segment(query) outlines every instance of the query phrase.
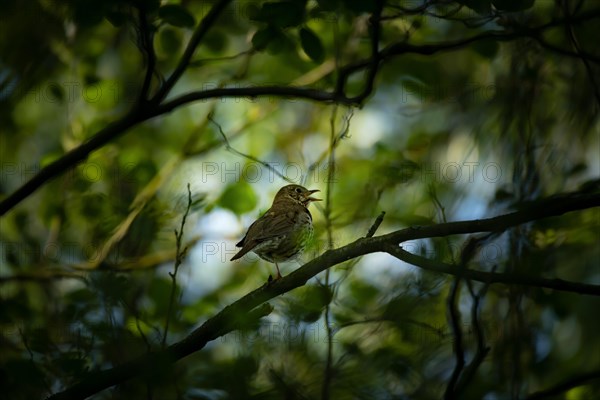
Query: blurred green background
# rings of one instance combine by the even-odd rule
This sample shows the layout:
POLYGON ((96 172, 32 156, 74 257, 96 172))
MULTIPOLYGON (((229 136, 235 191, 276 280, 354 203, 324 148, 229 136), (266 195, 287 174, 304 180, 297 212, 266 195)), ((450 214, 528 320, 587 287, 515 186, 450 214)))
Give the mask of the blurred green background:
MULTIPOLYGON (((521 203, 564 192, 597 192, 600 177, 599 70, 600 5, 596 2, 474 1, 387 1, 382 12, 380 49, 394 43, 420 45, 451 42, 487 32, 518 33, 504 40, 482 40, 433 54, 403 54, 383 61, 372 93, 361 108, 274 96, 211 99, 192 103, 133 127, 28 197, 0 219, 0 380, 5 399, 36 399, 66 388, 92 371, 109 368, 161 347, 171 296, 176 237, 187 202, 188 182, 193 202, 182 238, 190 250, 178 272, 167 343, 179 341, 217 311, 265 282, 275 267, 252 255, 229 263, 246 228, 269 207, 275 192, 290 181, 321 190, 329 201, 311 207, 317 237, 302 259, 310 260, 330 247, 340 247, 364 235, 382 210, 387 213, 378 235, 411 226, 495 216, 519 208, 521 203), (519 33, 571 15, 592 16, 530 34, 519 33)), ((446 302, 453 278, 421 270, 380 253, 340 264, 302 287, 271 301, 276 310, 254 327, 228 334, 178 363, 96 394, 93 398, 218 399, 441 399, 455 364, 446 302)), ((151 90, 173 71, 196 26, 214 5, 206 1, 80 0, 3 0, 0 4, 0 199, 5 198, 39 171, 129 111, 137 102, 148 60, 141 47, 140 10, 145 10, 153 35, 157 70, 151 90)), ((300 86, 333 91, 340 66, 370 58, 369 17, 375 2, 325 0, 237 1, 228 6, 206 35, 170 96, 221 87, 300 86)), ((599 298, 532 288, 493 285, 482 299, 480 320, 490 351, 463 393, 465 399, 518 399, 574 376, 599 369, 599 298)), ((600 284, 600 213, 592 209, 520 226, 486 242, 469 267, 600 284)), ((455 236, 404 243, 403 249, 438 261, 455 262, 467 237, 455 236)), ((476 350, 470 295, 464 285, 459 302, 467 363, 476 350)), ((600 390, 597 378, 558 396, 570 400, 593 398, 600 390)), ((349 78, 347 88, 352 96, 362 91, 366 72, 349 78)), ((282 264, 284 276, 300 266, 300 261, 282 264)))

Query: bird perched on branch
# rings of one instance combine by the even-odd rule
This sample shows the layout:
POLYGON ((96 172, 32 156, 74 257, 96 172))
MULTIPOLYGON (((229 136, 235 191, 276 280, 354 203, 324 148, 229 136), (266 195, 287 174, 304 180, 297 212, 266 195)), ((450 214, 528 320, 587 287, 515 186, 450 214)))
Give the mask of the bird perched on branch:
POLYGON ((230 260, 232 261, 240 258, 251 251, 263 259, 276 264, 277 272, 277 279, 282 278, 277 262, 282 262, 296 257, 301 253, 312 238, 313 232, 312 217, 308 209, 309 203, 322 200, 310 196, 320 190, 309 190, 299 185, 292 184, 282 187, 275 196, 271 208, 250 226, 245 236, 236 246, 242 249, 230 260))

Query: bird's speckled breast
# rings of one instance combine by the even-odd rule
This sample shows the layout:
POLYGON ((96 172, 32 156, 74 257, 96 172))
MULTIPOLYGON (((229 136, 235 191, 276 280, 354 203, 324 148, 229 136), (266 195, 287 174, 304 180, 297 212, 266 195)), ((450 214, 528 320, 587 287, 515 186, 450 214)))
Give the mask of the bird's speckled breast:
POLYGON ((312 218, 310 212, 306 209, 302 210, 295 210, 293 215, 289 215, 294 222, 294 226, 288 234, 279 236, 270 240, 264 242, 256 246, 252 251, 268 262, 278 262, 293 259, 299 256, 306 246, 312 240, 313 232, 312 218))

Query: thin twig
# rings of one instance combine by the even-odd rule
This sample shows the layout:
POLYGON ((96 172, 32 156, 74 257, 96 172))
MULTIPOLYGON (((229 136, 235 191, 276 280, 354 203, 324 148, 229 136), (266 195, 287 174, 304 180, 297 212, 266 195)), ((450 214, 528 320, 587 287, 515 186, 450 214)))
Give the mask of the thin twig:
MULTIPOLYGON (((337 105, 332 108, 330 119, 330 139, 328 165, 329 166, 326 185, 326 199, 324 213, 326 224, 326 228, 328 244, 327 249, 332 249, 334 245, 333 240, 331 212, 332 205, 333 178, 335 175, 335 151, 336 145, 335 141, 336 131, 335 123, 337 118, 337 105)), ((326 358, 321 394, 321 400, 327 400, 330 398, 330 389, 332 377, 333 347, 333 334, 330 322, 330 306, 332 300, 326 304, 324 312, 324 319, 327 338, 327 349, 326 358)), ((326 269, 324 286, 329 290, 330 288, 330 269, 326 269)))
POLYGON ((463 334, 461 327, 461 315, 458 309, 457 304, 459 300, 460 283, 461 279, 460 276, 456 276, 452 283, 451 289, 447 299, 448 317, 454 338, 453 341, 453 348, 456 360, 455 365, 450 378, 448 382, 444 396, 446 400, 455 398, 455 387, 465 363, 464 355, 463 334))
MULTIPOLYGON (((454 278, 447 300, 447 309, 448 317, 454 338, 453 341, 453 348, 455 356, 455 365, 445 390, 444 399, 454 399, 456 386, 465 364, 463 333, 461 326, 462 317, 457 304, 460 298, 461 276, 459 275, 454 278)), ((438 197, 434 187, 430 185, 429 190, 430 196, 439 212, 443 223, 447 223, 445 209, 438 197)), ((466 268, 466 261, 461 258, 461 262, 457 265, 454 259, 450 239, 447 235, 444 239, 448 247, 453 266, 454 264, 459 272, 466 268)))
POLYGON ((242 51, 236 54, 227 56, 216 57, 204 59, 198 59, 190 62, 189 67, 200 67, 210 63, 216 62, 227 61, 232 61, 238 58, 248 55, 254 54, 255 50, 253 48, 248 50, 242 51))
POLYGON ((362 320, 349 321, 341 324, 336 324, 336 328, 334 334, 345 328, 354 326, 358 325, 374 323, 382 323, 389 322, 393 324, 397 324, 399 322, 404 322, 410 325, 413 325, 431 332, 437 335, 440 339, 444 339, 449 334, 442 329, 426 323, 424 322, 408 318, 402 318, 400 321, 397 317, 393 319, 382 316, 383 317, 366 318, 362 320))
POLYGON ((566 292, 576 293, 582 295, 600 296, 600 285, 567 281, 560 279, 550 279, 514 273, 493 273, 470 269, 462 271, 458 271, 454 265, 436 261, 410 253, 404 250, 397 245, 389 243, 383 245, 383 250, 378 246, 373 246, 379 251, 384 251, 402 261, 428 271, 447 274, 453 276, 459 276, 463 278, 485 283, 490 281, 490 284, 505 284, 511 286, 524 286, 551 289, 566 292))
POLYGON ((600 380, 600 370, 596 370, 574 376, 573 376, 546 389, 533 393, 526 398, 526 400, 538 400, 542 399, 553 398, 558 395, 576 387, 582 386, 596 380, 600 380))
POLYGON ((490 347, 486 346, 484 333, 479 316, 481 299, 484 297, 489 287, 489 281, 476 294, 471 280, 466 280, 467 286, 472 299, 471 316, 471 321, 477 344, 476 347, 476 352, 472 360, 466 368, 456 385, 455 393, 458 395, 464 390, 474 377, 477 370, 486 357, 490 350, 490 347))
MULTIPOLYGON (((264 86, 224 88, 196 91, 179 96, 158 105, 156 96, 153 105, 144 107, 135 106, 128 114, 97 132, 87 141, 46 166, 11 194, 0 201, 0 217, 6 213, 46 183, 88 157, 90 153, 100 148, 140 123, 170 112, 183 105, 200 100, 216 98, 231 98, 267 96, 289 97, 320 102, 361 106, 370 93, 366 90, 358 96, 348 97, 345 93, 345 83, 351 74, 373 66, 375 61, 369 59, 351 63, 340 68, 340 75, 337 80, 336 89, 332 92, 308 88, 268 85, 264 86)), ((474 43, 489 40, 499 41, 514 40, 529 36, 538 41, 542 40, 541 33, 566 23, 566 19, 556 19, 552 21, 532 28, 518 27, 511 31, 489 31, 466 38, 441 43, 416 45, 403 42, 391 44, 377 53, 377 63, 405 54, 418 54, 429 55, 443 52, 460 50, 474 43)), ((573 24, 595 19, 600 16, 600 9, 582 13, 568 20, 573 24)), ((203 21, 214 23, 217 16, 213 11, 218 7, 224 7, 222 0, 211 11, 203 21)), ((559 49, 551 45, 544 48, 566 55, 573 55, 567 51, 559 49)), ((175 84, 173 79, 178 75, 174 73, 162 87, 163 89, 175 84)), ((587 54, 583 54, 587 59, 594 60, 587 54)), ((182 61, 179 66, 189 64, 182 61)))
MULTIPOLYGON (((335 140, 335 146, 337 146, 341 140, 345 139, 350 138, 349 133, 350 123, 354 115, 354 109, 348 108, 343 118, 343 127, 338 135, 335 140)), ((318 168, 320 167, 325 159, 329 157, 329 146, 308 168, 305 178, 306 179, 318 168)), ((335 176, 332 177, 335 179, 335 176)))
POLYGON ((383 221, 384 218, 386 213, 385 211, 382 211, 369 229, 365 237, 368 238, 373 237, 379 227, 383 221))
POLYGON ((51 270, 45 271, 43 270, 35 273, 22 273, 4 276, 0 276, 0 285, 13 282, 25 282, 46 283, 61 279, 76 279, 84 281, 86 280, 86 276, 81 273, 59 270, 51 270))
POLYGON ((142 51, 145 53, 147 65, 144 79, 137 104, 144 104, 148 99, 151 90, 152 78, 155 73, 156 65, 156 55, 154 47, 154 26, 149 24, 148 17, 145 7, 143 5, 138 8, 139 20, 139 34, 142 51))
MULTIPOLYGON (((545 206, 535 212, 523 210, 490 219, 456 222, 402 230, 385 235, 368 238, 361 238, 352 243, 337 249, 328 251, 275 282, 264 285, 231 304, 209 319, 184 339, 158 352, 148 354, 106 370, 91 372, 79 382, 61 392, 49 397, 53 400, 64 399, 82 399, 147 371, 159 362, 163 365, 175 362, 201 349, 210 341, 240 327, 242 323, 255 320, 269 314, 273 310, 266 302, 275 297, 302 286, 310 279, 332 266, 366 254, 384 251, 415 265, 439 272, 454 275, 458 274, 455 268, 405 252, 398 246, 398 242, 426 237, 434 237, 455 234, 496 231, 535 220, 600 205, 600 194, 570 194, 560 198, 553 198, 542 201, 545 206), (239 317, 244 315, 243 322, 239 317)), ((498 283, 524 285, 549 288, 582 294, 600 296, 600 286, 587 284, 502 273, 492 273, 465 269, 463 273, 465 279, 471 279, 491 284, 498 283)))
POLYGON ((591 85, 592 85, 597 104, 597 108, 600 107, 600 91, 595 73, 594 72, 587 57, 583 56, 583 52, 575 33, 574 27, 569 21, 572 16, 569 9, 569 2, 565 1, 563 3, 564 13, 566 18, 566 22, 565 26, 571 42, 575 51, 580 57, 580 58, 583 63, 589 78, 591 85))
POLYGON ((282 174, 278 171, 272 166, 268 163, 261 160, 255 157, 241 152, 232 147, 220 124, 214 120, 213 115, 209 114, 207 118, 217 127, 224 141, 226 150, 231 152, 244 158, 248 159, 257 163, 263 166, 268 169, 276 175, 287 182, 292 183, 296 183, 290 179, 282 174))
POLYGON ((182 218, 179 232, 176 228, 174 232, 176 240, 176 254, 173 273, 169 272, 169 274, 172 280, 172 283, 167 312, 163 334, 162 341, 162 346, 165 348, 167 339, 168 331, 175 299, 175 295, 177 287, 177 283, 176 279, 179 268, 183 261, 187 253, 188 248, 187 246, 182 249, 182 239, 186 220, 192 205, 192 198, 190 184, 187 184, 188 198, 187 206, 182 218))
POLYGON ((214 5, 200 23, 194 32, 178 64, 172 74, 164 83, 152 101, 157 104, 164 100, 181 77, 187 68, 198 46, 209 30, 213 26, 220 15, 232 0, 221 0, 214 4, 214 5))
POLYGON ((336 129, 335 124, 337 117, 337 106, 334 105, 331 112, 330 121, 330 140, 329 149, 328 166, 326 186, 326 197, 324 213, 328 243, 327 249, 333 248, 332 220, 331 216, 332 208, 332 195, 335 172, 335 151, 337 146, 335 138, 336 138, 336 129))

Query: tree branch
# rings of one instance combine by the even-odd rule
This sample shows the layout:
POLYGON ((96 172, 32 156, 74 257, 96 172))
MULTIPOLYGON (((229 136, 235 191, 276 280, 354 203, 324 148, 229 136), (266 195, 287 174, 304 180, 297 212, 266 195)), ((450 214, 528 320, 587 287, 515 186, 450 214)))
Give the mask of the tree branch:
POLYGON ((308 280, 330 267, 363 255, 376 252, 387 252, 400 259, 422 268, 491 284, 497 283, 523 285, 600 296, 600 286, 581 283, 519 275, 478 271, 466 269, 459 273, 454 266, 440 263, 406 252, 398 246, 399 242, 427 237, 436 237, 457 234, 480 232, 497 232, 513 226, 582 209, 600 206, 600 194, 567 194, 560 196, 556 196, 536 202, 545 206, 520 211, 488 219, 446 223, 420 228, 410 228, 371 238, 361 238, 352 243, 334 250, 329 250, 281 279, 258 288, 230 305, 208 320, 184 339, 161 351, 146 354, 136 359, 110 369, 91 373, 80 381, 62 392, 53 395, 48 399, 82 399, 147 371, 156 363, 173 363, 203 348, 208 342, 233 330, 239 329, 271 312, 271 307, 264 302, 306 284, 308 280))
POLYGON ((200 23, 194 32, 176 68, 163 85, 152 101, 158 104, 165 99, 187 68, 196 49, 210 28, 214 24, 221 13, 233 0, 220 0, 214 5, 200 23))
POLYGON ((481 232, 501 232, 511 227, 544 218, 562 215, 568 212, 591 208, 600 206, 600 193, 588 194, 575 192, 571 193, 560 194, 530 202, 519 203, 519 211, 491 218, 475 220, 452 222, 427 226, 413 227, 393 232, 376 238, 382 242, 399 243, 409 240, 437 237, 460 234, 467 234, 481 232))
MULTIPOLYGON (((447 384, 444 396, 444 400, 455 399, 455 387, 465 363, 463 336, 463 332, 461 326, 461 314, 457 306, 460 296, 460 291, 461 281, 460 276, 456 276, 453 281, 447 300, 447 309, 449 322, 452 329, 453 339, 453 349, 455 356, 455 364, 450 378, 447 384)), ((464 266, 461 265, 457 267, 462 271, 464 266)))
POLYGON ((479 313, 481 298, 484 297, 490 284, 486 283, 478 293, 475 293, 471 280, 466 281, 472 299, 471 314, 471 321, 477 344, 476 347, 476 352, 468 366, 464 370, 459 380, 456 385, 455 392, 459 396, 462 392, 472 380, 477 370, 484 360, 490 350, 490 346, 486 346, 483 328, 479 319, 479 313))
POLYGON ((182 247, 182 240, 186 221, 192 205, 192 196, 190 187, 190 183, 187 184, 188 199, 187 206, 181 220, 180 229, 174 231, 176 242, 176 254, 173 272, 169 272, 172 282, 167 312, 162 339, 162 347, 166 346, 167 337, 174 304, 177 285, 177 274, 182 263, 187 254, 188 246, 182 247))
POLYGON ((579 283, 557 279, 540 278, 533 276, 521 274, 501 273, 486 272, 477 270, 466 269, 460 272, 457 269, 454 265, 434 261, 408 252, 393 244, 389 244, 386 246, 386 252, 405 262, 426 270, 455 276, 459 275, 464 278, 484 283, 495 284, 499 283, 509 285, 517 285, 550 289, 567 292, 597 296, 600 296, 600 285, 596 285, 583 283, 579 283))
POLYGON ((144 6, 140 6, 138 9, 139 17, 139 34, 141 47, 143 52, 146 53, 146 59, 147 65, 143 83, 139 98, 140 103, 146 102, 151 89, 152 78, 155 72, 156 64, 157 59, 153 41, 154 37, 154 27, 149 24, 147 12, 144 6))
POLYGON ((148 353, 131 361, 109 369, 90 373, 87 377, 65 390, 50 396, 47 400, 61 400, 84 399, 98 392, 142 373, 151 373, 153 368, 158 364, 164 365, 172 363, 204 347, 208 342, 239 328, 240 324, 244 326, 251 325, 255 321, 269 314, 274 309, 267 303, 253 310, 248 310, 241 320, 236 313, 240 307, 235 305, 255 293, 260 292, 262 288, 239 300, 226 308, 214 317, 206 322, 185 339, 168 347, 164 350, 148 353))
MULTIPOLYGON (((380 62, 400 55, 409 54, 431 55, 443 52, 462 49, 471 44, 478 42, 487 40, 502 41, 509 41, 527 37, 531 38, 539 42, 543 45, 548 43, 542 38, 542 33, 547 30, 569 23, 578 23, 594 19, 600 17, 600 9, 597 9, 568 18, 562 19, 557 19, 533 28, 521 26, 517 26, 511 31, 489 31, 466 38, 444 41, 446 42, 427 44, 412 44, 404 42, 399 42, 391 44, 381 50, 377 55, 380 62)), ((340 76, 346 78, 353 73, 369 67, 372 63, 372 57, 345 66, 340 72, 340 76)), ((576 54, 551 46, 545 46, 547 49, 557 51, 564 55, 579 58, 584 56, 595 61, 597 58, 588 53, 582 54, 576 54)))
POLYGON ((230 142, 221 125, 213 118, 213 114, 210 113, 207 118, 211 122, 217 127, 225 145, 225 149, 239 156, 260 164, 272 173, 288 183, 295 183, 294 181, 284 175, 275 168, 269 163, 261 160, 251 155, 239 151, 232 146, 231 146, 230 142))
MULTIPOLYGON (((340 69, 336 88, 333 92, 307 88, 279 86, 265 86, 238 88, 221 88, 191 92, 158 105, 163 101, 189 64, 195 50, 199 43, 218 16, 231 0, 221 0, 209 12, 199 25, 175 70, 150 103, 137 103, 133 110, 121 119, 112 123, 94 135, 89 141, 70 151, 57 160, 43 168, 33 177, 0 203, 0 217, 44 184, 87 158, 89 154, 122 134, 132 127, 139 123, 172 111, 178 107, 191 102, 213 98, 247 97, 251 98, 267 96, 296 98, 321 102, 360 106, 370 92, 366 91, 355 97, 347 97, 344 92, 345 82, 352 73, 368 68, 376 72, 380 63, 390 58, 408 53, 429 55, 444 51, 457 50, 476 42, 486 40, 506 41, 526 37, 530 37, 543 43, 541 35, 544 31, 567 23, 574 24, 600 17, 600 9, 590 11, 565 19, 557 19, 534 28, 516 27, 514 31, 491 31, 468 38, 440 43, 415 45, 402 42, 392 44, 378 52, 374 52, 369 59, 349 64, 340 69)), ((580 57, 591 59, 592 55, 581 53, 580 57)), ((377 77, 375 72, 369 79, 377 77)))
POLYGON ((141 109, 137 108, 123 117, 123 118, 108 125, 96 133, 91 139, 68 152, 55 161, 42 168, 37 174, 11 194, 0 202, 0 216, 3 215, 47 182, 63 173, 88 157, 90 153, 100 148, 109 142, 115 139, 132 127, 138 123, 151 117, 142 113, 141 109))
POLYGON ((543 399, 556 396, 567 391, 576 387, 582 386, 593 380, 600 380, 600 370, 596 370, 590 372, 579 375, 572 377, 553 386, 547 389, 533 393, 526 398, 526 400, 536 400, 543 399))
POLYGON ((59 279, 76 279, 85 281, 86 277, 80 273, 68 271, 62 271, 43 271, 39 273, 25 273, 12 275, 0 276, 0 285, 7 283, 18 282, 23 282, 48 283, 53 282, 59 279))

